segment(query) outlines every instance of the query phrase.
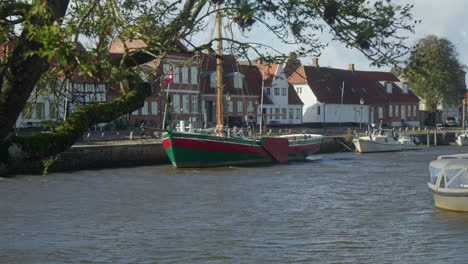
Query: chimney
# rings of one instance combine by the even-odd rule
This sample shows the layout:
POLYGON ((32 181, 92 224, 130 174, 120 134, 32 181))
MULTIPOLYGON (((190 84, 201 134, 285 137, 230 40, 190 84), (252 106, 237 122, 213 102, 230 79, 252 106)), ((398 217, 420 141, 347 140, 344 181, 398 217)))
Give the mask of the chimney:
POLYGON ((312 61, 312 66, 315 67, 319 67, 318 62, 318 58, 313 58, 312 61))
POLYGON ((297 59, 297 54, 294 52, 290 52, 288 57, 291 59, 297 59))
POLYGON ((354 64, 348 64, 348 70, 351 71, 355 71, 355 67, 354 64))
POLYGON ((261 57, 257 57, 255 60, 257 65, 261 65, 262 63, 263 62, 261 57))

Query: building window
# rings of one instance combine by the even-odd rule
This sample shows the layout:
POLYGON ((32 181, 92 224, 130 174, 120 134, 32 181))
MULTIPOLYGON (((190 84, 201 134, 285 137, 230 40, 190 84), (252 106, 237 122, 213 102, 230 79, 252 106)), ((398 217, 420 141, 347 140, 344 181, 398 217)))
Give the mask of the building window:
POLYGON ((153 115, 157 115, 158 111, 158 103, 156 102, 151 102, 151 114, 153 115))
POLYGON ((190 108, 189 95, 183 95, 183 107, 182 111, 188 113, 190 112, 190 108))
POLYGON ((280 108, 275 108, 275 119, 280 119, 280 108))
POLYGON ((398 117, 399 115, 399 106, 397 105, 395 105, 395 117, 398 117))
POLYGON ((282 88, 282 96, 286 96, 287 94, 287 89, 286 88, 282 88))
POLYGON ((173 70, 173 83, 179 83, 180 81, 180 68, 178 67, 174 67, 173 70))
POLYGON ((189 77, 188 73, 189 71, 189 67, 182 67, 182 83, 189 83, 189 77))
POLYGON ((253 112, 254 110, 253 103, 254 102, 250 101, 248 102, 247 103, 247 112, 253 112))
POLYGON ((275 96, 279 96, 280 94, 280 89, 278 88, 274 88, 274 94, 275 96))
POLYGON ((148 115, 148 101, 147 103, 145 100, 144 105, 142 108, 142 115, 148 115))
POLYGON ((386 92, 389 94, 393 93, 392 92, 392 87, 393 87, 391 82, 386 82, 385 84, 386 88, 386 92))
POLYGON ((45 104, 43 103, 36 103, 36 119, 44 119, 45 115, 45 104))
POLYGON ((191 68, 191 84, 198 84, 198 68, 193 66, 191 68))
POLYGON ((270 91, 271 89, 270 88, 266 88, 266 95, 270 95, 270 91))
POLYGON ((317 115, 320 115, 321 113, 320 114, 321 110, 319 105, 317 108, 317 115))
POLYGON ((286 119, 287 115, 286 110, 286 108, 282 108, 282 119, 286 119))
POLYGON ((233 111, 233 102, 232 101, 228 101, 228 112, 232 113, 233 111))
POLYGON ((139 115, 139 110, 134 110, 136 111, 132 112, 132 115, 139 115))
POLYGON ((238 101, 237 104, 237 112, 241 113, 244 112, 243 106, 243 102, 242 101, 238 101))
POLYGON ((211 88, 216 88, 217 84, 217 78, 215 73, 214 73, 210 75, 210 82, 211 88))
POLYGON ((389 105, 389 117, 393 117, 393 106, 391 105, 389 105))
POLYGON ((408 117, 411 117, 411 112, 412 114, 411 110, 411 106, 409 105, 408 104, 407 109, 408 117))
POLYGON ((413 116, 416 117, 417 117, 417 109, 416 105, 413 105, 413 116))
POLYGON ((173 101, 172 99, 173 107, 174 111, 177 113, 179 113, 181 109, 180 100, 180 96, 178 95, 173 95, 173 101))
POLYGON ((378 117, 379 119, 383 119, 383 107, 378 107, 378 117))
POLYGON ((273 119, 273 108, 269 108, 269 114, 268 119, 271 119, 269 120, 273 119))
POLYGON ((165 78, 169 77, 170 67, 170 65, 168 64, 164 64, 163 67, 163 73, 165 78))
POLYGON ((406 83, 403 83, 403 93, 407 94, 409 90, 409 86, 408 83, 404 82, 406 83))
POLYGON ((294 119, 294 109, 293 108, 289 108, 288 114, 289 112, 289 117, 287 117, 291 120, 294 119))
POLYGON ((49 102, 49 118, 52 119, 57 119, 57 107, 53 102, 49 102))
POLYGON ((192 107, 191 112, 193 113, 197 113, 198 111, 198 100, 197 96, 193 95, 191 97, 191 105, 192 107))
POLYGON ((242 87, 242 76, 240 75, 235 75, 234 78, 234 88, 241 89, 242 87))
POLYGON ((296 110, 296 119, 301 119, 301 109, 299 108, 297 109, 296 110))

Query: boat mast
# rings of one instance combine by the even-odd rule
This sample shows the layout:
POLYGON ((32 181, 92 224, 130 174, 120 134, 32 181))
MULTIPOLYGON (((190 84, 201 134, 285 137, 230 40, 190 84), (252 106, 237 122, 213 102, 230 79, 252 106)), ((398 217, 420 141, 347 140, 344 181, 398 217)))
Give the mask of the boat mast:
POLYGON ((217 83, 217 101, 216 105, 217 109, 217 126, 216 130, 217 132, 217 136, 222 136, 223 120, 223 64, 223 60, 221 59, 222 51, 221 18, 220 10, 222 1, 217 1, 216 6, 216 19, 217 41, 216 63, 217 83))

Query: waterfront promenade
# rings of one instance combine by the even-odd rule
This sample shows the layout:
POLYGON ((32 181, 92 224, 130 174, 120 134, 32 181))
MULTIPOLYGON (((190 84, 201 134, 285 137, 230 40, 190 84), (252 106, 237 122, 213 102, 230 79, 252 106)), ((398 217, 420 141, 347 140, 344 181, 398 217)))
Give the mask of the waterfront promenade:
MULTIPOLYGON (((47 169, 48 172, 97 169, 165 164, 169 164, 169 161, 163 148, 161 142, 161 132, 153 132, 146 130, 136 130, 134 131, 94 131, 84 134, 81 140, 79 141, 67 151, 55 157, 52 163, 47 169)), ((298 133, 303 132, 321 134, 325 136, 324 140, 319 153, 333 153, 346 152, 352 150, 353 145, 349 142, 350 138, 359 134, 364 134, 365 130, 358 131, 352 128, 344 127, 336 127, 332 128, 320 128, 280 129, 278 128, 265 131, 274 135, 279 134, 298 133)), ((16 174, 39 174, 44 172, 44 161, 33 161, 22 164, 23 165, 17 169, 16 174)), ((423 145, 427 146, 427 139, 429 139, 429 145, 434 145, 434 130, 425 131, 425 129, 406 129, 395 128, 395 130, 401 133, 416 133, 420 138, 423 145)), ((437 138, 437 145, 447 145, 454 142, 456 133, 452 130, 438 131, 437 138)))

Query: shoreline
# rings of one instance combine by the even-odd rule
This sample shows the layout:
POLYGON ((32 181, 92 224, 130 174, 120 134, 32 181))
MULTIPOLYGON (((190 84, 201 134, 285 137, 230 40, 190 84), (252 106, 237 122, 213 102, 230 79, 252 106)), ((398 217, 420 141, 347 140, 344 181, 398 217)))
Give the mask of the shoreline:
MULTIPOLYGON (((135 139, 133 140, 116 140, 102 141, 80 142, 56 157, 56 158, 46 170, 48 172, 57 172, 87 170, 94 170, 112 168, 116 168, 170 164, 170 162, 161 143, 161 139, 135 139)), ((345 136, 325 136, 319 151, 315 154, 349 152, 354 147, 346 143, 345 136), (344 144, 348 145, 347 148, 344 144)), ((45 168, 44 161, 31 161, 23 163, 9 175, 13 176, 25 174, 40 175, 44 174, 45 168)), ((448 145, 455 140, 455 133, 449 133, 437 134, 437 145, 448 145)), ((416 134, 420 139, 423 147, 427 145, 427 134, 416 134)), ((430 145, 434 147, 434 135, 429 135, 430 145)))

